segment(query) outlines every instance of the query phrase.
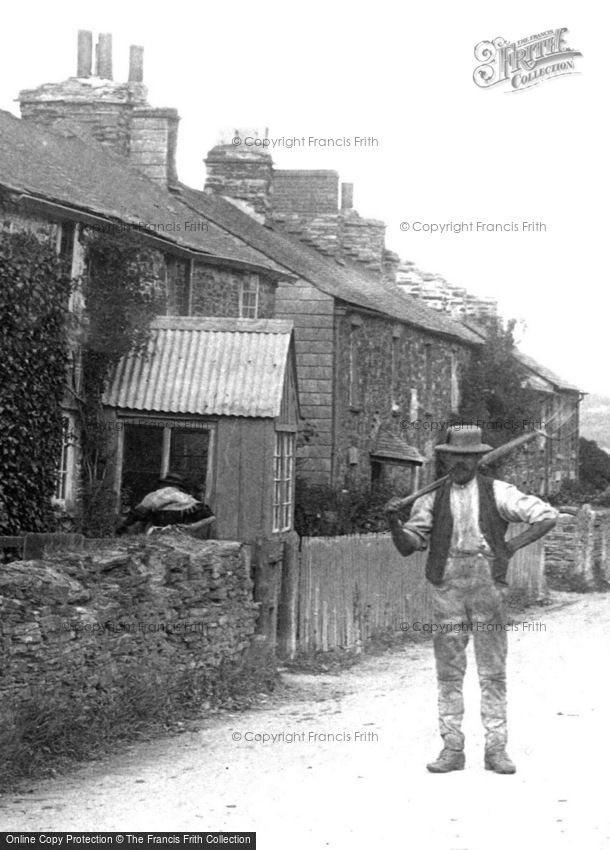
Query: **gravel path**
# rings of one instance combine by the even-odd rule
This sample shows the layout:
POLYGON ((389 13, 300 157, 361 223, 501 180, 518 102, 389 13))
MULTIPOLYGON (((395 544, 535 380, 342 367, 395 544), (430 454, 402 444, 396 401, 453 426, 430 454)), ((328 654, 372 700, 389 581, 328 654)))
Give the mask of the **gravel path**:
POLYGON ((442 777, 426 773, 425 762, 438 753, 435 680, 431 645, 417 644, 367 660, 340 675, 285 674, 285 696, 268 700, 254 711, 218 715, 185 734, 125 748, 125 753, 83 766, 67 777, 36 783, 30 791, 0 798, 0 827, 5 830, 147 830, 256 830, 258 850, 352 850, 415 846, 431 850, 545 850, 610 848, 610 819, 607 799, 610 597, 595 593, 562 608, 542 609, 528 615, 533 627, 511 632, 509 666, 510 753, 519 767, 516 776, 498 776, 483 770, 482 732, 478 718, 478 694, 471 646, 466 686, 467 770, 442 777))

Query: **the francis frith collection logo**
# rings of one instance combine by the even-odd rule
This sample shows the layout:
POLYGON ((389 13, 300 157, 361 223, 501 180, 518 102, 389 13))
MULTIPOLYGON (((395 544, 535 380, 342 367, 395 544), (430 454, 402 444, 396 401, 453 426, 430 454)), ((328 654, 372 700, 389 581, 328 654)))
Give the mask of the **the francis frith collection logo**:
POLYGON ((583 55, 565 44, 566 28, 559 28, 530 36, 515 42, 508 41, 500 37, 487 41, 482 41, 476 45, 474 52, 475 57, 481 64, 476 67, 473 76, 475 84, 482 88, 489 88, 507 82, 511 91, 523 90, 555 77, 576 73, 575 59, 583 55))

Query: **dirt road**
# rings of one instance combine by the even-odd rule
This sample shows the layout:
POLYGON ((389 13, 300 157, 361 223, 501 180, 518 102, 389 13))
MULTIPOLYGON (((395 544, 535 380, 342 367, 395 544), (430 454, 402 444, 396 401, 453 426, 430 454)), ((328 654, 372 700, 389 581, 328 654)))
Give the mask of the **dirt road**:
POLYGON ((264 707, 241 714, 223 714, 182 735, 128 748, 123 755, 85 766, 68 777, 36 783, 31 793, 0 797, 0 825, 3 830, 256 830, 259 850, 359 850, 363 848, 420 847, 429 850, 544 850, 610 848, 610 808, 608 804, 610 595, 591 595, 561 609, 535 611, 530 627, 519 625, 510 635, 509 674, 510 752, 519 767, 516 776, 499 776, 483 770, 482 732, 478 718, 478 694, 471 646, 466 686, 467 766, 463 772, 442 776, 427 774, 424 764, 438 752, 435 681, 431 645, 411 644, 401 651, 367 659, 360 665, 337 676, 284 675, 291 699, 270 699, 264 707))

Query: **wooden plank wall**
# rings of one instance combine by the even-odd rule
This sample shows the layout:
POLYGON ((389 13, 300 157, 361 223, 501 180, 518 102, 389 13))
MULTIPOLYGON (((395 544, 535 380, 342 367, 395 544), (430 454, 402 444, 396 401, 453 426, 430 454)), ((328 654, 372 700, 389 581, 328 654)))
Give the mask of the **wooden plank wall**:
POLYGON ((272 529, 273 467, 274 423, 272 419, 263 419, 222 417, 219 421, 216 440, 214 473, 215 511, 217 518, 217 532, 219 539, 236 540, 253 543, 256 538, 270 536, 272 529))
MULTIPOLYGON (((424 575, 427 553, 418 552, 405 559, 397 552, 388 533, 334 537, 302 538, 298 590, 296 633, 293 644, 299 654, 338 648, 361 650, 370 638, 388 632, 399 633, 401 621, 410 624, 432 622, 429 588, 424 575)), ((516 554, 510 564, 508 577, 511 589, 523 591, 530 601, 543 598, 545 590, 543 541, 538 541, 516 554)), ((526 526, 516 525, 510 536, 520 533, 526 526)))
POLYGON ((429 595, 424 576, 425 553, 417 553, 404 559, 394 547, 389 534, 349 535, 331 538, 302 538, 296 643, 298 652, 325 651, 336 648, 361 650, 371 636, 389 631, 400 632, 400 622, 430 621, 429 595))
MULTIPOLYGON (((545 597, 547 590, 545 570, 544 539, 540 539, 520 550, 511 558, 507 577, 509 585, 512 589, 523 592, 529 601, 535 601, 545 597)), ((509 528, 508 539, 521 533, 529 527, 527 524, 511 524, 509 528)))

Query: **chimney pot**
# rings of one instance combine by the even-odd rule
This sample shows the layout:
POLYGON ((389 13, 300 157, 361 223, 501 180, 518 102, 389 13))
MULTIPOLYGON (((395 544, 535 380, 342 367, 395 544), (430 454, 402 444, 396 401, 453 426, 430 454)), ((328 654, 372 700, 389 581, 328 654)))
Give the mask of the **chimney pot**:
POLYGON ((78 30, 78 37, 77 64, 77 77, 90 77, 92 69, 92 31, 78 30))
POLYGON ((351 210, 353 207, 353 183, 341 183, 341 210, 351 210))
POLYGON ((99 35, 96 53, 97 63, 97 76, 109 80, 113 80, 112 65, 112 35, 109 33, 104 33, 99 35))
POLYGON ((132 45, 130 46, 129 67, 129 72, 128 81, 130 82, 143 83, 143 54, 144 50, 142 46, 132 45))

